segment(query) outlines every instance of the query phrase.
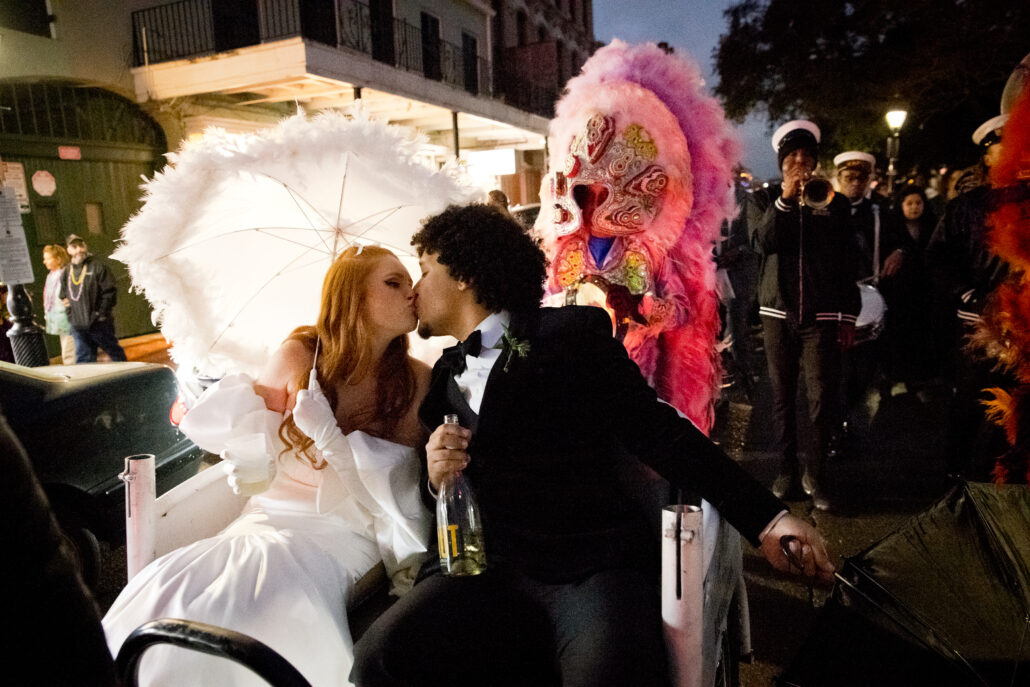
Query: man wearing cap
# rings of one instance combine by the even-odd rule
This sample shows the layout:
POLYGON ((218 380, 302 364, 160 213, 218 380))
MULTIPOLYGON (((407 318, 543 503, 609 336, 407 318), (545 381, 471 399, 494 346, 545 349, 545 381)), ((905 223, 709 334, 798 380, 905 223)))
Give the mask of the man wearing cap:
POLYGON ((116 301, 116 288, 114 280, 105 264, 89 254, 87 245, 81 237, 71 233, 65 242, 71 261, 61 274, 59 296, 67 307, 76 349, 76 363, 96 362, 98 348, 106 352, 112 361, 126 361, 126 356, 115 335, 113 315, 112 311, 116 301))
POLYGON ((900 268, 904 258, 901 241, 896 231, 890 230, 893 225, 885 222, 887 210, 879 199, 870 196, 870 183, 875 165, 874 155, 860 151, 846 151, 834 157, 839 189, 850 203, 851 224, 855 232, 859 258, 858 279, 869 279, 875 284, 882 277, 893 276, 900 268))
POLYGON ((972 139, 981 149, 982 184, 961 194, 949 203, 927 246, 926 255, 936 292, 951 301, 956 317, 952 333, 948 338, 954 359, 955 391, 948 428, 947 469, 949 473, 976 479, 986 479, 997 448, 977 444, 977 439, 986 423, 982 401, 987 398, 982 389, 1003 385, 1001 375, 991 370, 992 363, 963 351, 965 337, 978 321, 987 297, 1005 278, 1009 266, 989 250, 987 240, 991 190, 988 173, 1002 155, 1002 132, 1009 115, 999 115, 987 120, 974 131, 972 139))
MULTIPOLYGON (((900 234, 901 225, 887 221, 887 208, 883 202, 870 194, 870 183, 875 165, 875 157, 867 152, 851 150, 839 154, 834 158, 838 187, 850 204, 849 224, 857 247, 856 277, 875 286, 883 279, 888 279, 898 273, 904 260, 903 240, 900 234)), ((875 376, 879 361, 879 350, 873 341, 844 352, 842 360, 842 436, 847 434, 850 410, 856 405, 875 376)))
POLYGON ((831 506, 821 471, 834 433, 839 424, 840 352, 851 345, 860 302, 854 274, 855 246, 848 222, 848 200, 836 193, 823 208, 804 201, 802 192, 816 168, 820 130, 813 122, 797 119, 780 127, 771 139, 784 177, 779 188, 760 189, 751 195, 748 213, 752 245, 763 258, 758 295, 765 340, 765 348, 773 394, 773 447, 781 459, 780 472, 773 485, 773 493, 786 498, 796 497, 799 486, 812 497, 816 509, 827 510, 831 506), (799 481, 796 410, 798 375, 805 374, 809 415, 815 431, 802 477, 799 481))

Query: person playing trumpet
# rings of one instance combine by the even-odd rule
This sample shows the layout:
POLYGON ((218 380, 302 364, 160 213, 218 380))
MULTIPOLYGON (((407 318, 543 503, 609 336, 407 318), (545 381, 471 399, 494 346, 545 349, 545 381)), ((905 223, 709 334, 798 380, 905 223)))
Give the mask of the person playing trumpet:
MULTIPOLYGON (((834 156, 838 188, 850 204, 849 217, 850 225, 857 248, 856 278, 879 289, 886 285, 889 290, 905 261, 904 239, 901 234, 901 225, 888 221, 888 203, 871 192, 871 182, 876 161, 874 156, 864 151, 849 150, 834 156)), ((880 398, 890 397, 891 386, 884 362, 885 352, 881 343, 875 340, 864 341, 860 339, 857 345, 842 355, 842 422, 839 438, 843 440, 849 432, 849 415, 862 399, 871 383, 879 376, 880 398)))
POLYGON ((772 488, 774 494, 787 499, 800 497, 798 487, 812 497, 815 508, 827 511, 832 505, 822 470, 840 415, 841 352, 852 345, 860 298, 855 276, 856 245, 849 227, 849 203, 815 176, 820 130, 812 121, 796 120, 782 125, 771 138, 784 179, 780 186, 761 189, 751 195, 748 212, 751 243, 762 258, 758 297, 773 398, 773 448, 780 460, 780 470, 772 488), (809 415, 814 429, 800 481, 796 415, 796 400, 799 372, 805 375, 809 415))

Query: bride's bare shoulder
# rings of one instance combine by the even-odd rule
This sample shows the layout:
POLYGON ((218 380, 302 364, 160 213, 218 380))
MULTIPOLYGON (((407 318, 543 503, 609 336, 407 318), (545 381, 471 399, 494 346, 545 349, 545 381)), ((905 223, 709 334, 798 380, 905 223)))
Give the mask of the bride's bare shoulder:
POLYGON ((313 354, 302 342, 295 340, 288 340, 282 344, 269 360, 255 383, 255 390, 265 401, 267 407, 277 412, 284 412, 293 405, 296 393, 299 388, 299 382, 305 373, 309 371, 313 362, 313 354))
POLYGON ((424 396, 429 384, 432 370, 430 366, 418 359, 409 356, 409 362, 413 371, 419 397, 424 396))
POLYGON ((395 429, 395 436, 390 438, 395 442, 415 448, 421 448, 425 443, 427 435, 418 417, 418 410, 422 400, 428 392, 431 372, 431 368, 421 361, 409 357, 409 364, 414 376, 415 386, 415 393, 412 404, 395 429))

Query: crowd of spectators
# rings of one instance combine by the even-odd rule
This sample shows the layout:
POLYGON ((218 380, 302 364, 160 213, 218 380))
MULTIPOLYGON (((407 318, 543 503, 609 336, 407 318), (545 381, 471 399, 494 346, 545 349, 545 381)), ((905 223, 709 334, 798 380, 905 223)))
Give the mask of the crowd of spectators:
POLYGON ((844 151, 834 156, 834 166, 825 174, 819 167, 819 126, 803 120, 787 123, 773 137, 784 180, 759 185, 743 170, 735 193, 742 212, 726 226, 715 260, 732 285, 724 302, 724 341, 732 343, 727 360, 727 386, 737 386, 750 401, 758 375, 755 346, 765 348, 767 371, 774 386, 775 446, 783 462, 773 491, 782 496, 812 496, 817 508, 828 509, 833 503, 821 476, 826 459, 848 451, 849 417, 858 403, 876 395, 880 401, 909 393, 923 405, 936 393, 950 396, 945 468, 951 476, 988 481, 993 458, 1004 451, 1004 437, 983 415, 984 389, 1006 383, 991 361, 966 346, 988 295, 1005 277, 1007 266, 986 248, 990 168, 1001 156, 1005 115, 989 119, 971 135, 981 157, 973 167, 905 175, 888 194, 886 179, 878 173, 875 156, 865 151, 844 151), (810 313, 804 298, 818 299, 835 289, 835 270, 821 272, 809 263, 817 253, 822 264, 832 263, 863 289, 855 339, 837 354, 819 343, 821 329, 828 329, 831 309, 843 325, 851 318, 846 297, 810 313), (794 405, 799 373, 808 388, 808 409, 817 439, 796 457, 794 405), (802 183, 822 177, 831 181, 838 197, 820 208, 805 202, 802 183), (840 221, 846 224, 846 245, 817 244, 812 229, 836 230, 840 221), (828 407, 826 391, 840 388, 840 410, 828 407), (800 173, 792 159, 804 153, 800 173), (833 262, 846 253, 846 263, 833 262))

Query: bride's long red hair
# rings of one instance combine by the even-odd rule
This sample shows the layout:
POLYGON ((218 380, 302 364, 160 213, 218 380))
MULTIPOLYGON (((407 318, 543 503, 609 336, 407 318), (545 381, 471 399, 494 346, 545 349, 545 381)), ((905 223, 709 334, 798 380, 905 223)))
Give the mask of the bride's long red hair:
MULTIPOLYGON (((408 335, 400 335, 390 342, 381 359, 375 361, 372 347, 370 326, 365 304, 369 277, 380 260, 394 254, 388 250, 373 246, 346 248, 330 266, 323 283, 320 309, 316 325, 298 327, 286 339, 300 342, 313 354, 318 340, 317 377, 322 389, 334 410, 338 402, 336 390, 338 383, 355 384, 369 375, 376 375, 375 406, 363 410, 351 420, 348 431, 359 430, 378 436, 391 434, 414 401, 416 390, 415 376, 408 355, 408 335), (371 430, 371 424, 382 422, 379 431, 371 430)), ((314 442, 298 429, 291 415, 280 426, 279 434, 288 447, 294 448, 317 469, 324 467, 324 462, 317 462, 309 450, 314 442)), ((309 372, 305 371, 296 382, 299 388, 307 388, 309 372)))

